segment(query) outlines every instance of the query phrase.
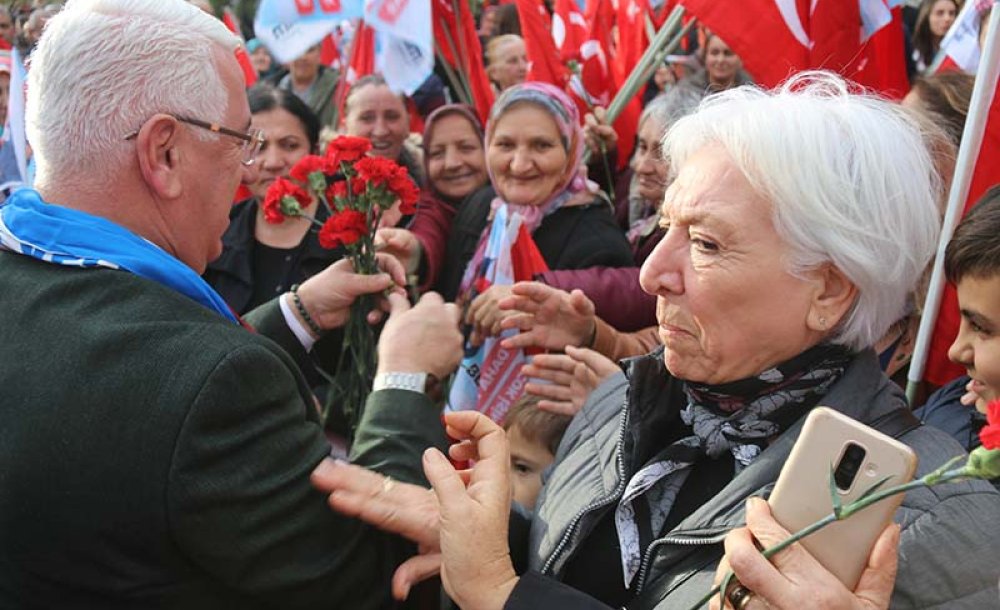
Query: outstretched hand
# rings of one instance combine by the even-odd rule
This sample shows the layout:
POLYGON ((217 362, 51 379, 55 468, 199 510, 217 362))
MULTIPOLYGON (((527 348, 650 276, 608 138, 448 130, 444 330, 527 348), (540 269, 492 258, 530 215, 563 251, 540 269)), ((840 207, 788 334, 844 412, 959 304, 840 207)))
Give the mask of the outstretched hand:
POLYGON ((533 357, 530 363, 522 367, 522 372, 526 377, 545 380, 549 383, 528 382, 525 387, 526 393, 541 397, 538 408, 555 413, 572 416, 580 410, 592 391, 604 380, 611 375, 621 370, 614 362, 593 350, 568 346, 565 354, 540 354, 533 357))
POLYGON ((406 229, 398 228, 379 228, 376 233, 374 243, 377 250, 393 256, 402 264, 407 274, 416 273, 422 254, 422 247, 415 234, 406 229))
POLYGON ((595 309, 593 302, 578 289, 568 293, 539 282, 519 282, 512 286, 510 296, 499 302, 500 309, 514 313, 501 321, 501 329, 505 330, 513 328, 520 330, 519 334, 504 340, 501 344, 508 349, 534 347, 560 351, 569 346, 587 346, 593 337, 596 326, 595 309))
POLYGON ((511 294, 512 287, 508 285, 493 285, 474 298, 468 309, 465 322, 473 327, 473 331, 470 342, 474 345, 481 345, 485 338, 499 335, 502 330, 502 321, 513 314, 500 308, 500 303, 511 294))
POLYGON ((425 474, 433 486, 440 508, 440 546, 443 559, 441 570, 442 582, 449 595, 460 607, 484 610, 501 610, 518 580, 513 568, 508 545, 508 527, 511 499, 509 447, 503 430, 486 416, 473 411, 462 411, 445 414, 448 435, 461 441, 448 450, 455 461, 472 461, 474 465, 469 470, 457 471, 442 453, 432 448, 425 451, 423 463, 425 474))
POLYGON ((414 584, 440 573, 446 590, 461 607, 485 610, 501 610, 518 580, 511 562, 507 540, 511 493, 509 475, 509 449, 503 429, 478 412, 462 411, 444 415, 448 435, 460 441, 449 448, 450 457, 459 462, 474 461, 472 469, 459 471, 435 448, 424 452, 423 467, 433 491, 414 485, 401 483, 360 467, 327 459, 320 463, 311 475, 314 487, 329 494, 329 504, 335 510, 417 543, 420 553, 401 564, 392 578, 393 596, 404 600, 414 584))

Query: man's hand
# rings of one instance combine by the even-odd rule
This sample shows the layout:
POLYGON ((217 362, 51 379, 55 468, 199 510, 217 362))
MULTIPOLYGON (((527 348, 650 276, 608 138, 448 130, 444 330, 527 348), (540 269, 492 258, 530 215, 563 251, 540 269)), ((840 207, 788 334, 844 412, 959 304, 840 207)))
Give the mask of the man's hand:
MULTIPOLYGON (((791 535, 774 520, 766 502, 759 498, 749 498, 746 509, 747 527, 734 530, 725 538, 726 560, 721 563, 716 575, 716 585, 730 566, 742 585, 754 593, 745 610, 800 610, 807 607, 825 610, 883 610, 889 608, 897 567, 898 525, 888 525, 874 545, 865 569, 854 592, 849 591, 841 582, 821 565, 800 544, 794 544, 766 560, 754 544, 755 538, 766 549, 784 540, 791 535)), ((719 610, 719 600, 716 595, 709 606, 713 610, 719 610)), ((731 608, 727 600, 726 608, 731 608)))
POLYGON ((530 363, 522 367, 522 372, 526 377, 545 380, 550 383, 542 383, 528 382, 525 387, 525 392, 541 397, 537 407, 555 413, 572 416, 579 412, 592 391, 607 377, 622 370, 614 362, 593 350, 568 346, 565 354, 540 354, 533 357, 530 363))
POLYGON ((436 449, 427 449, 423 461, 424 471, 435 490, 398 482, 360 467, 324 459, 311 474, 314 487, 330 495, 329 505, 343 514, 360 519, 376 527, 405 537, 418 544, 420 554, 402 563, 393 576, 393 596, 404 600, 413 585, 440 572, 446 591, 461 607, 485 610, 501 610, 518 580, 511 562, 507 540, 511 496, 509 474, 509 448, 503 431, 487 417, 475 412, 463 411, 444 415, 448 435, 461 441, 448 449, 452 460, 475 462, 470 470, 459 471, 436 449))
POLYGON ((520 333, 503 341, 503 346, 507 348, 536 347, 553 350, 563 350, 568 346, 581 346, 588 347, 596 327, 594 303, 579 290, 569 293, 538 282, 519 282, 512 287, 510 296, 499 303, 500 309, 516 313, 500 321, 502 329, 518 328, 520 333))
POLYGON ((391 307, 390 316, 379 339, 378 348, 378 373, 393 372, 427 372, 442 380, 458 367, 463 354, 463 338, 459 328, 460 311, 454 303, 445 303, 439 294, 431 292, 424 295, 416 305, 411 308, 407 300, 398 294, 389 295, 391 307))
POLYGON ((311 480, 314 487, 329 495, 328 504, 336 511, 361 520, 380 529, 402 536, 418 544, 420 554, 401 564, 393 578, 393 595, 399 600, 405 599, 412 585, 437 574, 440 570, 439 522, 440 515, 437 497, 431 490, 415 485, 399 482, 361 467, 325 458, 313 471, 311 480))
POLYGON ((392 255, 401 262, 405 269, 407 274, 415 273, 418 268, 422 253, 422 247, 419 241, 410 230, 398 228, 381 228, 376 233, 374 245, 380 251, 392 255))
MULTIPOLYGON (((300 299, 310 316, 322 329, 329 330, 343 326, 348 319, 350 307, 357 297, 367 294, 379 294, 395 286, 402 295, 402 287, 406 285, 405 273, 401 264, 393 257, 386 255, 376 255, 377 264, 382 273, 371 275, 364 275, 355 273, 349 259, 342 259, 331 265, 321 272, 305 281, 299 288, 298 293, 300 299)), ((388 303, 380 296, 377 302, 377 309, 369 314, 369 322, 376 323, 381 319, 383 310, 388 310, 388 303)))

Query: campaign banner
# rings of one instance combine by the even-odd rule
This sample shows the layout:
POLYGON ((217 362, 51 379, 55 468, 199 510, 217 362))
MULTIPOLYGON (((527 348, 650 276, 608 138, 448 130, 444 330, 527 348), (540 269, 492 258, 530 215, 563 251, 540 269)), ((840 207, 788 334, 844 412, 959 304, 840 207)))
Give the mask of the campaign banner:
POLYGON ((431 18, 431 3, 427 0, 366 0, 363 17, 367 25, 375 31, 375 67, 394 91, 412 95, 431 74, 434 66, 433 29, 431 18))
POLYGON ((364 0, 261 0, 254 22, 255 33, 279 63, 288 63, 301 56, 310 48, 318 44, 343 21, 361 17, 364 13, 364 0))

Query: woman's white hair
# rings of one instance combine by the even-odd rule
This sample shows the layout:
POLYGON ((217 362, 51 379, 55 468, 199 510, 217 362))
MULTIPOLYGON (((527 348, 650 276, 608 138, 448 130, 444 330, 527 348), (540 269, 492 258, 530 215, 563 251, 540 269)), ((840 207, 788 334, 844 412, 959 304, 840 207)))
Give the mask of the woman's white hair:
POLYGON ((941 185, 919 125, 898 105, 855 91, 838 76, 823 71, 799 74, 771 92, 748 86, 732 89, 706 98, 695 113, 677 121, 664 136, 663 149, 673 168, 680 168, 692 154, 707 145, 721 145, 758 193, 772 203, 774 226, 793 252, 787 271, 796 274, 829 263, 841 270, 858 289, 858 298, 831 341, 857 350, 871 346, 907 311, 909 295, 935 250, 940 226, 937 205, 941 185))
MULTIPOLYGON (((220 121, 227 110, 227 92, 221 80, 214 53, 216 45, 226 52, 234 52, 240 42, 221 23, 184 0, 71 0, 48 23, 30 62, 26 111, 26 133, 34 151, 39 179, 113 180, 133 150, 124 138, 156 113, 174 113, 212 122, 220 121)), ((199 139, 211 139, 218 136, 206 130, 197 130, 199 139)))

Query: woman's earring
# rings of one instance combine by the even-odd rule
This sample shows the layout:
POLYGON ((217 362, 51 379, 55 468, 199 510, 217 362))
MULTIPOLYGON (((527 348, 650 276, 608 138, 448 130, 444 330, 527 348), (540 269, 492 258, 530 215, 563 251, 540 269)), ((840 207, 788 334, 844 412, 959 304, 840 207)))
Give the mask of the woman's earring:
POLYGON ((819 323, 821 327, 821 328, 825 330, 827 326, 827 320, 824 316, 819 318, 819 323))

